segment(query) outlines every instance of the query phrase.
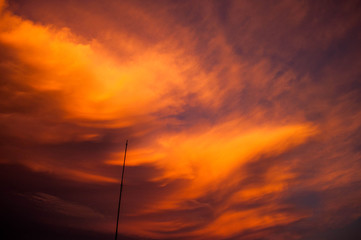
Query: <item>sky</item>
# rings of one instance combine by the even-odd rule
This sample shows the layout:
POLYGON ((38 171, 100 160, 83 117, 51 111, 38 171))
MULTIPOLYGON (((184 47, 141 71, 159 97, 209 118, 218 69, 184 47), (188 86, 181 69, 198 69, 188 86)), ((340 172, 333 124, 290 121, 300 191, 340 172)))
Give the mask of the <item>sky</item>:
POLYGON ((0 0, 0 158, 1 224, 7 239, 85 239, 96 240, 114 238, 120 182, 125 141, 129 139, 119 226, 119 239, 270 240, 361 239, 361 1, 340 1, 285 0, 269 1, 163 1, 31 0, 0 0))

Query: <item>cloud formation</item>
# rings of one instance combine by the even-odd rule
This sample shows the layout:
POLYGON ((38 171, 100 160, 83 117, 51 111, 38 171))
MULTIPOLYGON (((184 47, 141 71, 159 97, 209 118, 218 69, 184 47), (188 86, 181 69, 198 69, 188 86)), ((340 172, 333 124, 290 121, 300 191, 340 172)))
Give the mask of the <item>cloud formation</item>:
POLYGON ((51 229, 73 229, 76 233, 93 230, 102 237, 114 231, 119 180, 125 139, 130 139, 120 228, 121 234, 139 239, 310 239, 329 234, 330 229, 342 229, 359 224, 360 212, 360 149, 361 110, 359 105, 361 93, 359 32, 360 22, 358 1, 333 2, 326 5, 309 1, 247 2, 229 1, 173 2, 110 1, 105 4, 94 0, 85 5, 79 1, 0 1, 0 91, 1 153, 2 191, 8 195, 2 202, 10 206, 6 216, 22 217, 26 213, 41 212, 39 216, 32 214, 28 220, 51 229), (25 213, 13 210, 25 205, 25 213))

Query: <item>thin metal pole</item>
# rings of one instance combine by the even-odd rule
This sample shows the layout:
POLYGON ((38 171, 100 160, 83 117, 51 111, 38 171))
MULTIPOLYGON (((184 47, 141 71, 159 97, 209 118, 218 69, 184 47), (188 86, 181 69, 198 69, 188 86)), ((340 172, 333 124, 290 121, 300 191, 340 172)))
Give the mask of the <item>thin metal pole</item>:
POLYGON ((126 154, 127 150, 128 140, 126 140, 125 150, 124 157, 122 173, 121 179, 120 190, 118 205, 117 220, 116 225, 115 240, 117 240, 118 230, 119 216, 121 201, 122 190, 123 186, 123 182, 125 166, 126 154))

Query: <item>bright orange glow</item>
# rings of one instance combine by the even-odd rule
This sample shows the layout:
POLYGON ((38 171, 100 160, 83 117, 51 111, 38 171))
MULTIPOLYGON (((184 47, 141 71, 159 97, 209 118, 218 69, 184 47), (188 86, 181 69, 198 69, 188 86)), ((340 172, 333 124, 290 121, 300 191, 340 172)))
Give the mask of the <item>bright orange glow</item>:
POLYGON ((173 239, 305 239, 357 220, 360 216, 359 189, 361 111, 359 105, 360 52, 354 32, 359 26, 359 14, 354 13, 353 3, 342 5, 335 17, 330 6, 317 17, 313 15, 325 6, 285 1, 273 4, 231 1, 226 3, 181 1, 142 3, 135 1, 109 1, 105 3, 91 1, 85 6, 76 1, 36 1, 32 4, 17 0, 7 2, 0 0, 0 96, 1 152, 0 167, 14 166, 16 174, 4 172, 4 181, 16 176, 24 182, 11 196, 20 196, 34 204, 43 205, 46 212, 57 220, 49 221, 55 227, 71 227, 109 234, 114 231, 113 201, 115 206, 124 151, 124 141, 129 138, 120 233, 138 238, 173 239), (307 228, 309 235, 302 233, 307 228), (25 176, 18 176, 17 170, 25 176))

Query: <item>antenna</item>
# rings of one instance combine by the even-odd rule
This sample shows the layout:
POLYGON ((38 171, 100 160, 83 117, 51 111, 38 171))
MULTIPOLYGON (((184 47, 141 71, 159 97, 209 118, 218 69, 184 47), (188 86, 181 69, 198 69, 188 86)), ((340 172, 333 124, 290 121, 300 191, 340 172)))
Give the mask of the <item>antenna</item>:
POLYGON ((117 240, 118 230, 119 216, 121 200, 122 189, 123 187, 123 182, 125 166, 126 154, 127 150, 128 140, 126 140, 125 150, 124 157, 122 173, 121 179, 120 190, 118 205, 117 220, 116 225, 115 240, 117 240))

